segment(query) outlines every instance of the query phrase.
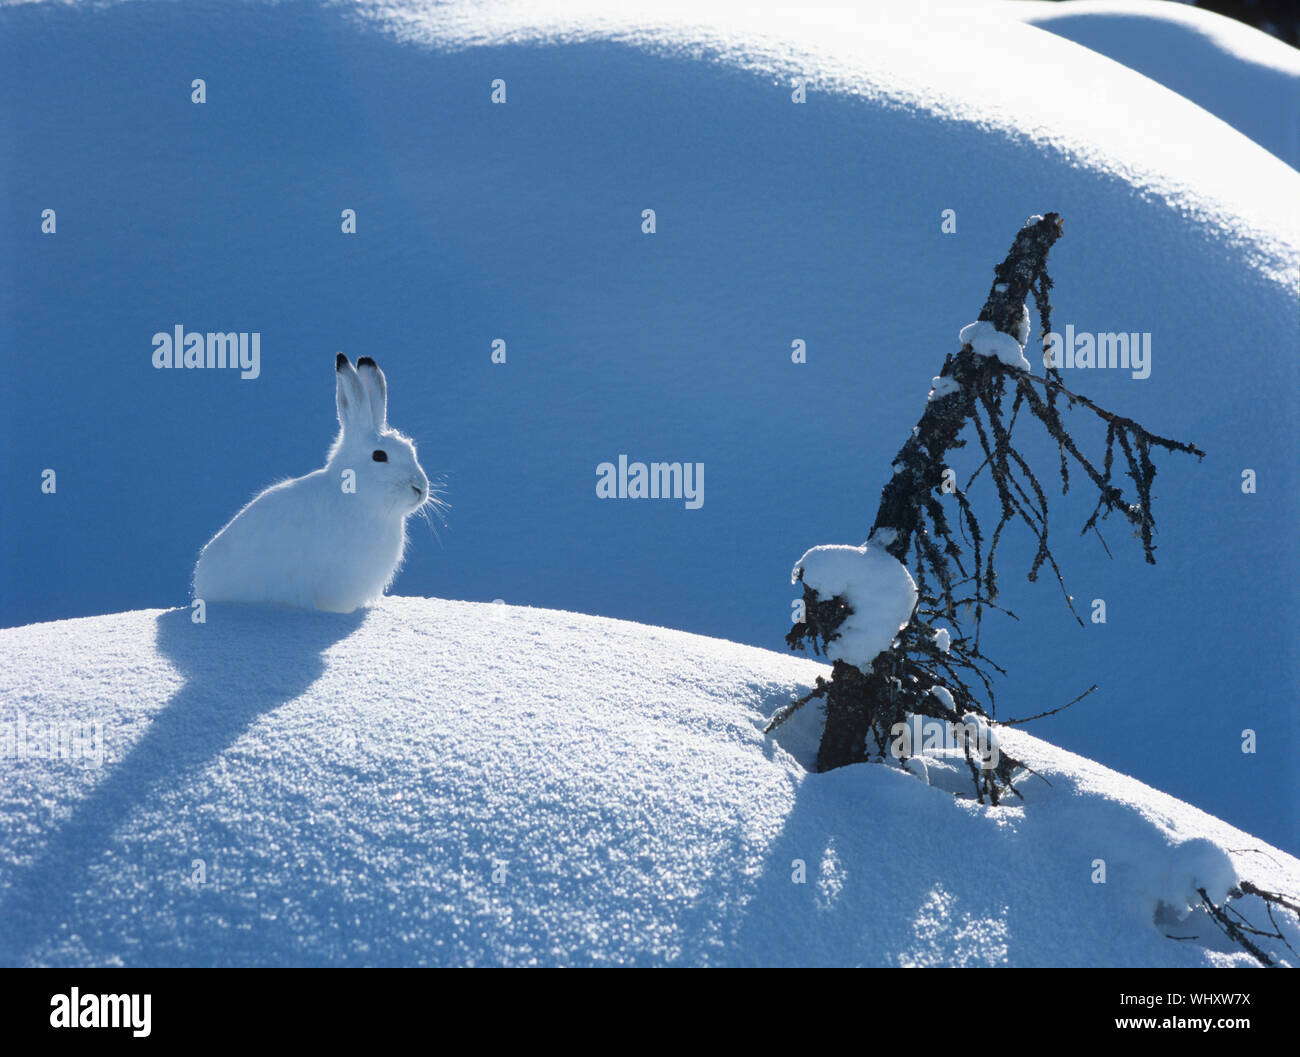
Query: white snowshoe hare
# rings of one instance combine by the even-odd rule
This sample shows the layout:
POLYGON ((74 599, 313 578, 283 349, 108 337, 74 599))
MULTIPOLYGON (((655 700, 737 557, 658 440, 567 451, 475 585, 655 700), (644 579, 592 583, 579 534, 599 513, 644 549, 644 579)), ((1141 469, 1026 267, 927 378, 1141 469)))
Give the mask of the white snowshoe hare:
POLYGON ((386 378, 371 357, 360 357, 355 368, 341 351, 336 358, 336 400, 340 431, 321 470, 270 486, 258 495, 205 545, 194 570, 194 596, 208 602, 277 603, 337 612, 350 612, 379 600, 402 563, 406 541, 406 519, 430 500, 430 481, 418 461, 413 441, 388 426, 386 378))

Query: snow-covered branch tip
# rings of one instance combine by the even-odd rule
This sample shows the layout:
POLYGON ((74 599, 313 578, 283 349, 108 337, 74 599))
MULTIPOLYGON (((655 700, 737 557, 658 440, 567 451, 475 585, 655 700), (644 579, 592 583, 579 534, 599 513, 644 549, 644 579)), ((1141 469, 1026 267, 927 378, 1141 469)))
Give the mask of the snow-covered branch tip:
MULTIPOLYGON (((1035 544, 1027 575, 1034 582, 1043 566, 1050 566, 1068 606, 1081 625, 1049 542, 1048 499, 1043 483, 1011 438, 1023 410, 1057 443, 1062 494, 1069 490, 1071 463, 1080 468, 1097 489, 1097 504, 1081 530, 1099 535, 1098 524, 1116 513, 1130 525, 1149 563, 1154 564, 1152 487, 1155 449, 1204 456, 1196 446, 1161 436, 1066 389, 1056 366, 1036 377, 1024 352, 1031 324, 1026 299, 1033 297, 1042 335, 1052 333, 1048 253, 1064 232, 1059 214, 1031 216, 999 266, 979 318, 959 331, 959 351, 949 354, 933 383, 923 414, 894 459, 866 545, 812 548, 795 566, 794 579, 803 584, 803 616, 785 637, 790 648, 824 653, 835 665, 824 695, 827 717, 818 757, 819 771, 865 760, 884 745, 891 724, 912 714, 957 721, 972 714, 994 722, 993 674, 1006 674, 981 651, 980 632, 986 611, 1014 614, 998 605, 997 552, 1005 527, 1014 520, 1027 527, 1035 544), (1067 428, 1061 412, 1078 406, 1106 423, 1106 441, 1100 457, 1087 455, 1067 428), (949 453, 965 446, 968 424, 983 458, 961 488, 948 464, 949 453), (987 470, 998 505, 997 521, 989 532, 971 500, 970 488, 987 470), (902 616, 902 578, 906 576, 913 608, 902 616), (953 696, 952 709, 935 696, 935 687, 953 696), (1125 482, 1117 478, 1116 452, 1122 456, 1125 482)), ((1002 756, 1002 766, 979 770, 976 791, 996 804, 1024 765, 1002 756)))

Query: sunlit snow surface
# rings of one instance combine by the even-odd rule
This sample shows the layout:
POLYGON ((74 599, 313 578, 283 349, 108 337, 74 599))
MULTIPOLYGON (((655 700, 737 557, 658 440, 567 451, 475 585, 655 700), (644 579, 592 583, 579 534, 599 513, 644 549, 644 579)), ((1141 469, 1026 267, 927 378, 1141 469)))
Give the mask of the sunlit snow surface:
MULTIPOLYGON (((1067 4, 1034 0, 999 0, 1000 12, 1059 35, 1129 67, 1198 104, 1294 166, 1300 163, 1300 148, 1295 130, 1300 126, 1300 51, 1235 19, 1191 5, 1160 0, 1071 0, 1067 4)), ((1096 89, 1109 94, 1103 83, 1096 89)))
MULTIPOLYGON (((1071 156, 1080 165, 1117 173, 1204 222, 1262 241, 1270 248, 1259 263, 1282 280, 1294 269, 1300 238, 1300 217, 1294 209, 1273 212, 1294 187, 1295 171, 1264 150, 1243 146, 1240 134, 1150 79, 1034 27, 1005 19, 1005 6, 956 2, 894 4, 742 2, 699 3, 694 0, 631 0, 614 5, 592 0, 550 0, 496 3, 419 0, 360 0, 355 9, 404 39, 449 49, 535 42, 617 41, 660 53, 708 56, 737 67, 786 79, 803 78, 818 91, 865 97, 881 103, 1005 129, 1071 156)), ((1251 61, 1263 45, 1245 55, 1251 61)), ((1229 38, 1240 49, 1238 33, 1229 38)))
MULTIPOLYGON (((861 765, 818 776, 805 770, 816 744, 817 706, 806 706, 772 740, 761 732, 770 714, 829 669, 811 661, 673 631, 564 612, 399 597, 349 616, 214 605, 201 626, 185 610, 136 612, 0 631, 0 698, 42 729, 104 728, 105 761, 0 758, 0 962, 55 964, 525 964, 1248 965, 1193 905, 1200 886, 1216 898, 1238 877, 1293 894, 1300 885, 1300 861, 1188 805, 1016 730, 999 731, 1002 745, 1041 774, 1019 782, 1026 801, 993 808, 947 790, 941 760, 930 785, 891 766, 861 765)), ((1253 898, 1240 904, 1248 917, 1265 919, 1253 898)))
MULTIPOLYGON (((1296 709, 1278 707, 1277 688, 1294 684, 1295 538, 1294 437, 1298 174, 1199 104, 1080 46, 977 5, 540 5, 162 4, 21 5, 0 9, 4 214, 0 235, 0 329, 13 355, 0 394, 1 624, 183 604, 197 550, 241 503, 275 480, 317 468, 334 432, 333 354, 375 354, 394 377, 393 418, 417 440, 429 472, 447 474, 451 512, 438 540, 417 524, 397 592, 515 602, 641 621, 782 650, 790 616, 790 564, 816 543, 864 539, 893 456, 923 409, 926 387, 987 295, 992 268, 1029 212, 1061 211, 1066 235, 1052 251, 1054 322, 1087 331, 1152 332, 1154 370, 1144 382, 1118 371, 1067 372, 1067 381, 1104 406, 1206 449, 1206 460, 1164 459, 1156 485, 1159 565, 1149 569, 1124 529, 1103 524, 1113 561, 1095 538, 1075 539, 1094 499, 1077 475, 1067 498, 1052 490, 1053 539, 1080 612, 1104 599, 1110 622, 1077 627, 1052 583, 1026 584, 1024 541, 1009 531, 1000 556, 1003 599, 1022 619, 986 622, 987 648, 1011 673, 999 686, 999 716, 1054 709, 1097 681, 1101 691, 1032 730, 1297 851, 1296 709), (256 381, 150 368, 150 334, 176 325, 263 331, 264 371, 256 381), (596 500, 594 467, 622 454, 707 462, 710 495, 702 509, 596 500), (342 208, 358 208, 358 236, 339 233, 342 208), (490 363, 493 339, 509 340, 509 365, 490 363), (38 231, 45 207, 58 209, 58 235, 38 231), (36 487, 44 468, 59 470, 57 495, 36 487), (641 211, 658 208, 658 234, 641 234, 641 211), (507 107, 488 101, 496 77, 510 86, 507 107), (208 103, 189 102, 196 76, 208 79, 208 103), (791 364, 793 339, 807 339, 808 363, 791 364)), ((104 716, 117 714, 113 636, 61 654, 62 625, 45 625, 47 666, 38 676, 7 651, 0 664, 17 688, 0 720, 42 713, 50 671, 94 672, 104 716)), ((317 668, 237 645, 270 687, 294 700, 317 668)), ((55 803, 3 789, 18 845, 46 839, 55 803)), ((190 758, 197 764, 249 712, 237 694, 219 710, 216 683, 190 758)), ((291 918, 228 883, 221 910, 247 934, 264 913, 290 948, 291 918)), ((195 807, 207 843, 257 798, 250 784, 238 801, 195 807)), ((68 917, 49 947, 119 949, 68 917)), ((412 651, 384 675, 428 693, 424 656, 412 651)), ((51 851, 105 844, 89 813, 51 851)), ((841 888, 857 852, 809 852, 841 888)), ((194 871, 193 856, 150 863, 139 884, 194 871)), ((1051 471, 1058 453, 1018 423, 1032 465, 1051 471)), ((1286 97, 1259 96, 1260 127, 1285 129, 1286 97)), ((146 755, 92 806, 102 810, 133 775, 158 778, 146 755)), ((292 857, 297 822, 267 829, 276 855, 292 857)), ((464 645, 470 670, 493 658, 491 637, 464 645)), ((246 761, 275 789, 287 784, 261 756, 246 761)), ((332 725, 304 739, 326 751, 339 737, 332 725)), ((808 789, 885 780, 840 776, 808 789)))

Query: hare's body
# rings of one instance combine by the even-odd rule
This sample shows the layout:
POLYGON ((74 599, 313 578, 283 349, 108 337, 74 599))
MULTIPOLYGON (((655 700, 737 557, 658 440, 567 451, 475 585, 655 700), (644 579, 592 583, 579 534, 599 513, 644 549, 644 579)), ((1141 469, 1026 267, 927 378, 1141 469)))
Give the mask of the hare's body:
POLYGON ((405 519, 428 499, 430 485, 416 458, 413 444, 386 424, 386 387, 382 374, 368 357, 358 361, 359 374, 341 353, 337 364, 339 417, 343 428, 325 467, 305 476, 273 485, 254 498, 204 547, 194 571, 194 596, 209 602, 231 601, 273 603, 347 613, 378 600, 392 581, 402 561, 406 540, 405 519))

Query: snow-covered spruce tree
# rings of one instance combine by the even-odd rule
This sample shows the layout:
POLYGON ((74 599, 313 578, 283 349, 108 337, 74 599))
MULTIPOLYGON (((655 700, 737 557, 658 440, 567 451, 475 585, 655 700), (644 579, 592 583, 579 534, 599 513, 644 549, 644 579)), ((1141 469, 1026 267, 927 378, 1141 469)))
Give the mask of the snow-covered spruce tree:
POLYGON ((978 798, 997 803, 1024 764, 997 749, 992 672, 1006 673, 980 651, 980 627, 986 610, 997 609, 996 556, 1003 528, 1021 520, 1037 542, 1028 579, 1049 565, 1071 604, 1048 541, 1047 498, 1039 479, 1012 441, 1012 429, 1023 411, 1039 422, 1057 444, 1062 491, 1069 491, 1071 463, 1081 468, 1099 495, 1082 532, 1095 531, 1098 521, 1116 513, 1130 523, 1149 563, 1154 564, 1152 493, 1154 447, 1204 456, 1195 446, 1162 437, 1067 390, 1055 366, 1036 377, 1023 354, 1030 323, 1025 299, 1033 295, 1043 336, 1051 333, 1047 255, 1063 231, 1059 215, 1031 216, 1000 265, 978 321, 960 330, 961 350, 948 356, 934 382, 923 414, 895 458, 867 543, 860 547, 815 547, 798 560, 792 576, 803 585, 803 617, 786 636, 790 647, 803 650, 808 643, 834 663, 831 679, 773 717, 771 731, 808 700, 826 698, 826 720, 817 758, 820 772, 892 753, 907 762, 895 734, 911 715, 950 722, 960 735, 978 798), (1061 412, 1079 406, 1097 416, 1107 427, 1101 459, 1086 456, 1064 424, 1061 412), (969 423, 984 459, 962 489, 945 461, 949 452, 966 444, 961 435, 969 423), (972 504, 967 490, 986 471, 1001 510, 995 528, 988 534, 972 504), (942 501, 947 494, 954 500, 956 529, 942 501), (1129 482, 1116 480, 1117 449, 1129 482))

